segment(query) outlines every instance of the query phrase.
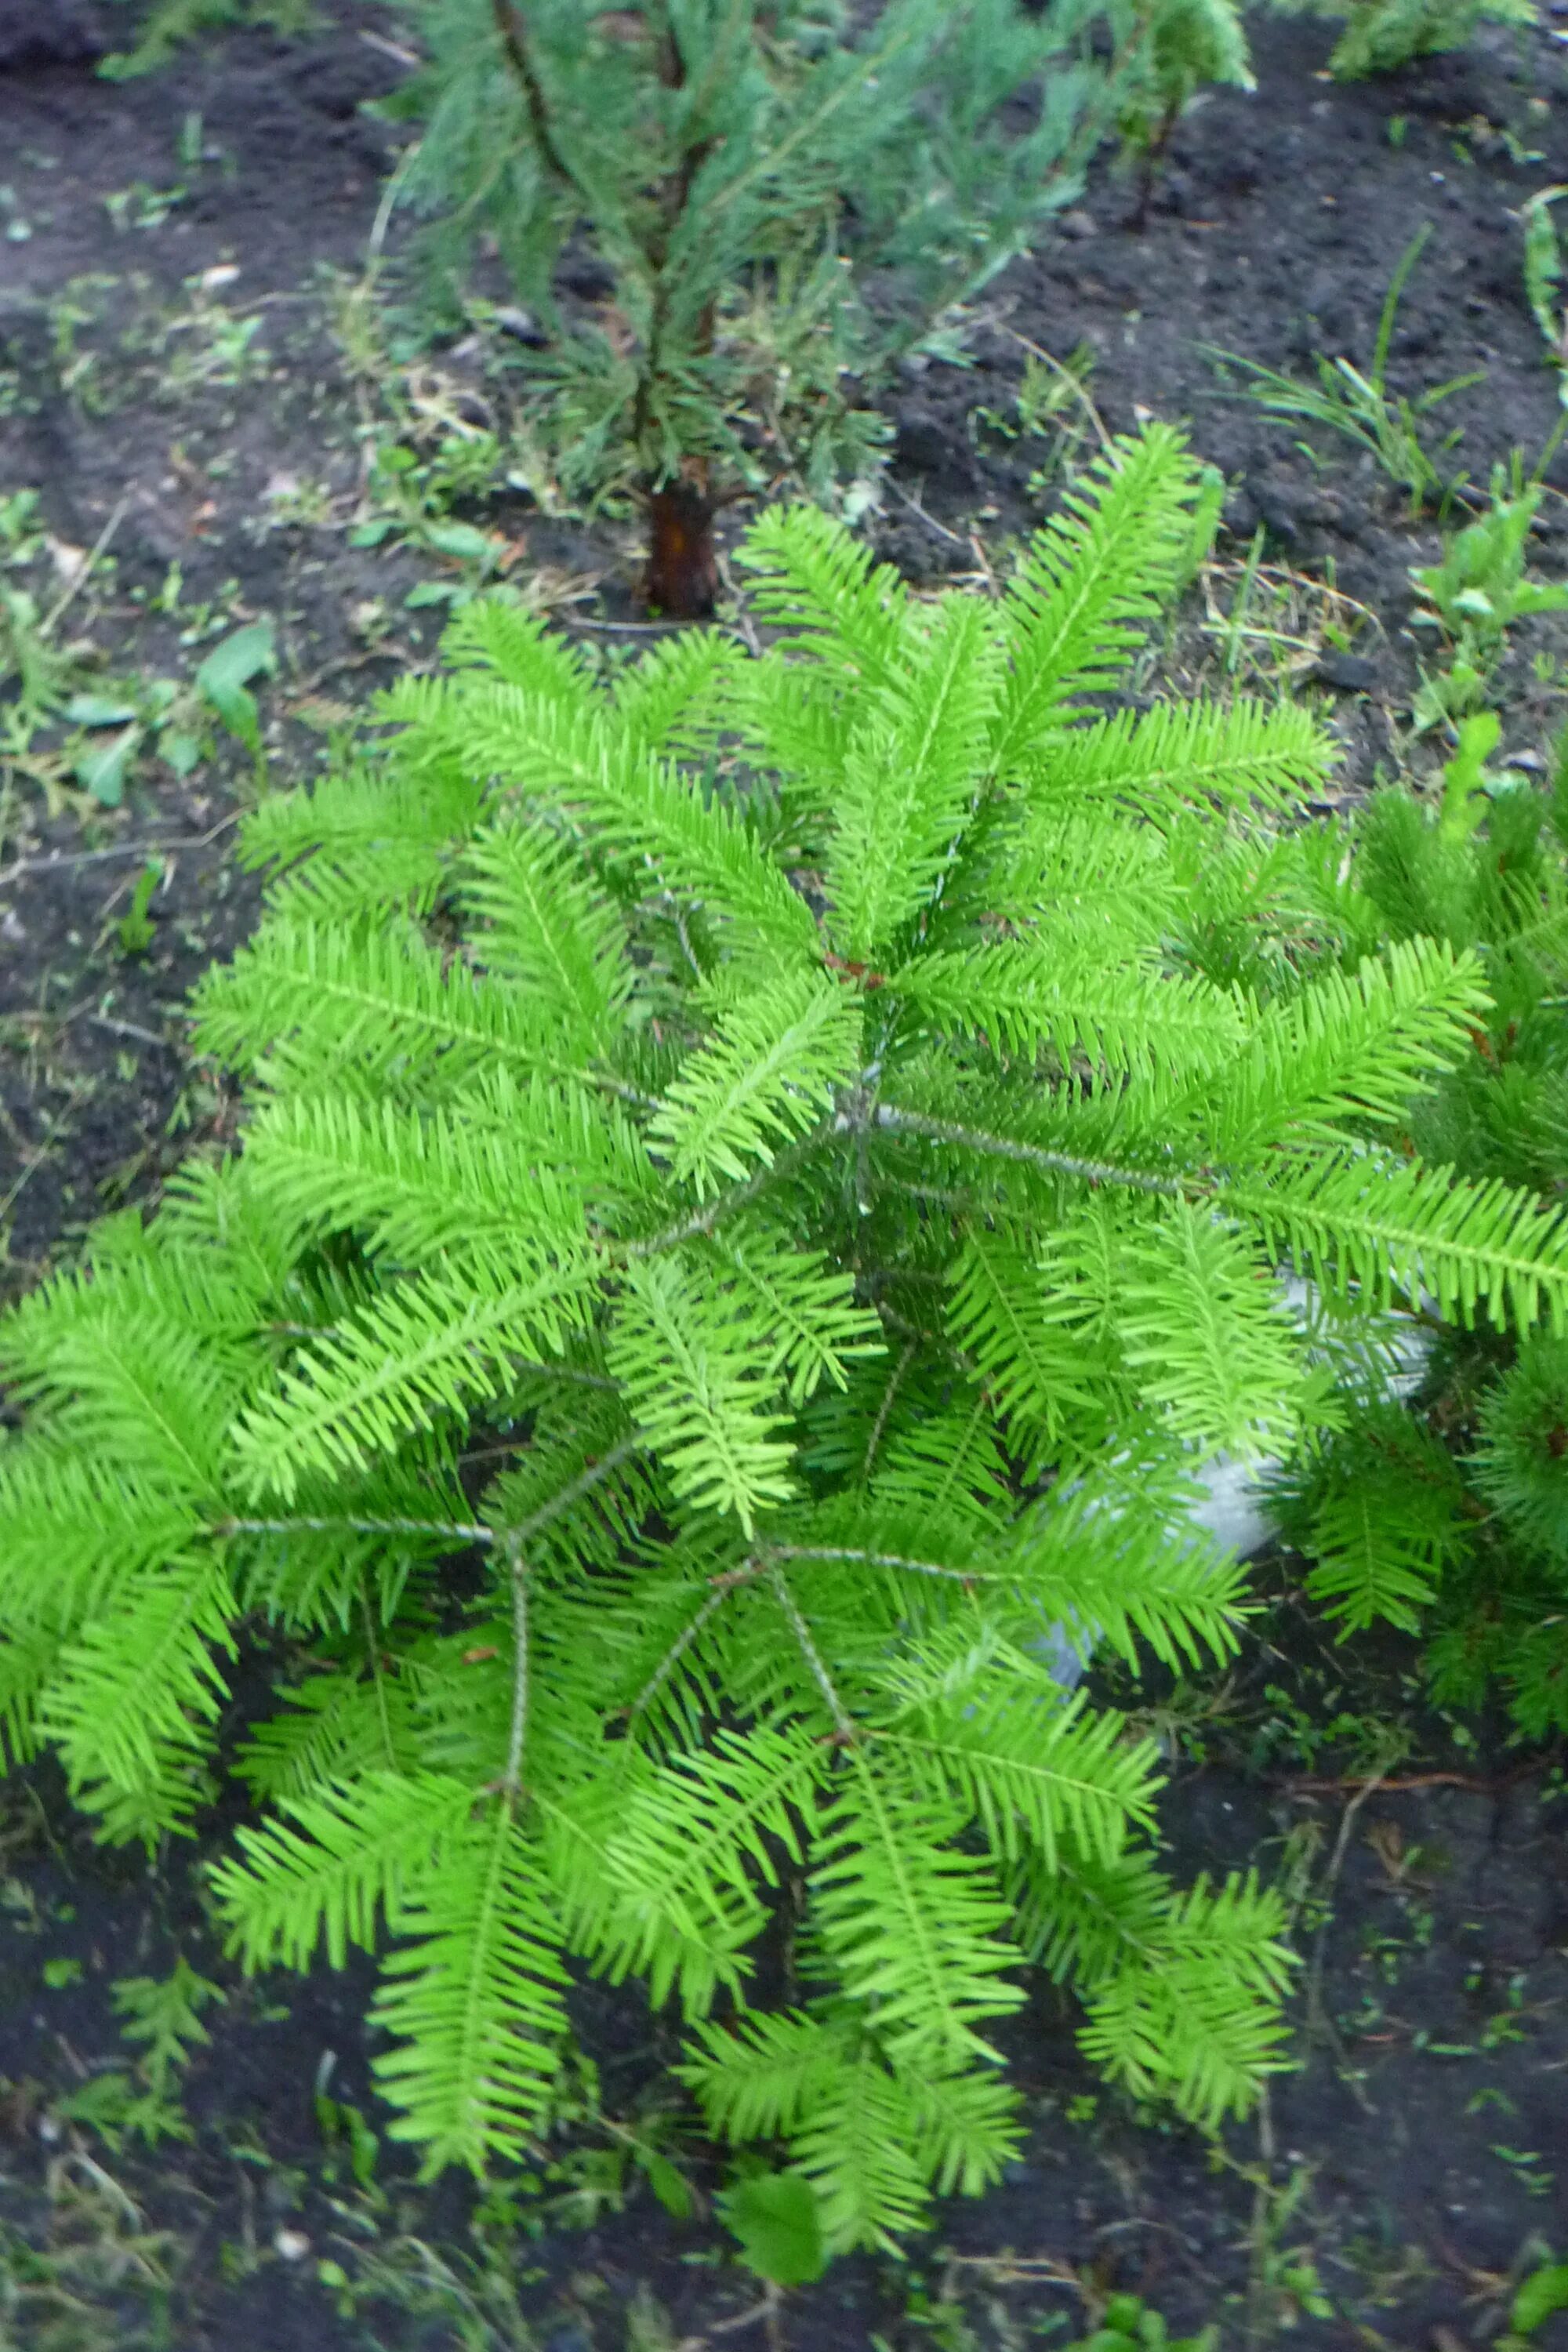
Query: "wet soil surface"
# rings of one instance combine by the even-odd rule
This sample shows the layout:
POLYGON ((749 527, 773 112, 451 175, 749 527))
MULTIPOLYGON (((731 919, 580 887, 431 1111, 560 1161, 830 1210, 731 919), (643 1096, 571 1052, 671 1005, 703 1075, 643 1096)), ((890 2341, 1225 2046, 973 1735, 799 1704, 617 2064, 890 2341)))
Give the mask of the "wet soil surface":
MULTIPOLYGON (((391 512, 374 452, 401 436, 425 460, 508 415, 488 348, 391 357, 358 287, 395 132, 361 110, 407 70, 393 10, 332 0, 317 37, 234 35, 187 48, 162 74, 115 84, 92 61, 128 24, 121 7, 0 0, 0 589, 30 597, 52 667, 35 725, 0 693, 0 1286, 31 1281, 105 1206, 146 1198, 191 1138, 227 1131, 222 1080, 185 1054, 180 1008, 188 985, 254 919, 255 886, 226 854, 255 764, 199 705, 198 665, 237 630, 270 624, 277 667, 256 680, 271 778, 308 775, 374 688, 428 655, 451 588, 502 572, 591 643, 623 643, 638 625, 636 526, 550 516, 519 486, 479 499, 456 480, 441 510, 483 535, 455 556, 405 514, 373 545, 363 528, 391 512), (93 796, 94 764, 127 730, 115 808, 93 796)), ((952 2206, 907 2263, 845 2263, 782 2315, 792 2347, 1006 2347, 1077 2338, 1112 2286, 1142 2293, 1178 2333, 1213 2321, 1225 2342, 1466 2352, 1496 2337, 1512 2278, 1568 2239, 1568 1796, 1555 1759, 1510 1749, 1496 1725, 1433 1717, 1401 1644, 1328 1648, 1283 1575, 1233 1675, 1173 1700, 1167 1833, 1182 1873, 1257 1864, 1289 1888, 1302 1958, 1297 2069, 1220 2151, 1108 2095, 1075 2061, 1069 2019, 1044 1998, 1011 2037, 1033 2128, 1026 2158, 986 2200, 952 2206)), ((1411 395, 1474 370, 1485 380, 1434 412, 1473 486, 1518 448, 1533 466, 1562 411, 1523 285, 1519 207, 1568 173, 1563 51, 1548 29, 1344 89, 1326 80, 1327 27, 1258 26, 1258 91, 1214 94, 1182 125, 1152 199, 1107 169, 1053 236, 989 289, 967 367, 910 366, 886 399, 895 461, 869 534, 912 578, 986 583, 1096 435, 1151 413, 1181 421, 1229 484, 1223 539, 1163 658, 1167 678, 1289 688, 1322 702, 1344 743, 1343 792, 1441 756, 1410 719, 1425 640, 1411 627, 1410 565, 1436 556, 1438 530, 1350 442, 1279 426, 1222 383, 1206 345, 1305 373, 1316 351, 1368 362, 1387 284, 1413 236, 1430 226, 1393 334, 1390 389, 1411 395), (1074 358, 1087 399, 1038 400, 1074 358)), ((581 2019, 613 2129, 567 2133, 515 2195, 424 2187, 378 2132, 361 1974, 241 1982, 207 1929, 198 1852, 143 1860, 94 1851, 43 1771, 9 1782, 0 1847, 0 2345, 56 2352, 448 2347, 600 2352, 756 2340, 755 2295, 704 2211, 719 2167, 656 2103, 671 2026, 585 1987, 581 2019), (182 1960, 219 1989, 179 2088, 193 2137, 143 2140, 81 2114, 114 2074, 147 2090, 111 1988, 182 1960), (678 2222, 644 2186, 626 2134, 677 2163, 697 2202, 678 2222)), ((1564 715, 1566 636, 1547 622, 1518 631, 1502 702, 1505 755, 1537 763, 1564 715)), ((1540 518, 1539 570, 1568 571, 1568 507, 1553 490, 1540 518)))

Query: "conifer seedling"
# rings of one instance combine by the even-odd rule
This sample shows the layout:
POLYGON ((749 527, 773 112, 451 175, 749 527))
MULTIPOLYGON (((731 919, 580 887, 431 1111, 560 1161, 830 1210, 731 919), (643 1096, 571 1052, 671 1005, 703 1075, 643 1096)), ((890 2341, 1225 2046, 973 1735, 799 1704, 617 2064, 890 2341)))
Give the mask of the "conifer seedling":
POLYGON ((0 1325, 0 1359, 24 1423, 0 1442, 5 1729, 14 1754, 48 1745, 104 1837, 152 1842, 195 1826, 209 1796, 235 1653, 264 1631, 282 1657, 276 1703, 233 1759, 257 1808, 213 1878, 237 1952, 257 1967, 382 1950, 377 2084, 428 2166, 506 2164, 545 2126, 570 2053, 573 1971, 637 1980, 686 2021, 679 2076, 710 2130, 810 2187, 824 2253, 897 2242, 942 2194, 994 2182, 1021 2143, 1005 2053, 1040 1968, 1077 1997, 1083 2050, 1111 2081, 1212 2128, 1284 2061, 1282 1904, 1253 1875, 1173 1885, 1158 1860, 1156 1748, 1052 1671, 1060 1638, 1177 1665, 1235 1647, 1244 1576, 1187 1516, 1192 1467, 1213 1449, 1276 1450, 1333 1424, 1336 1396, 1275 1279, 1284 1262, 1311 1273, 1350 1336, 1404 1301, 1527 1329, 1568 1322, 1568 1224, 1525 1190, 1466 1182, 1394 1147, 1412 1099, 1464 1055, 1486 994, 1475 955, 1427 932, 1342 954, 1291 812, 1332 758, 1308 710, 1243 703, 1104 708, 1191 562, 1201 475, 1174 433, 1154 426, 1096 461, 999 596, 918 599, 816 508, 767 513, 743 548, 766 654, 688 632, 613 677, 504 599, 475 599, 451 623, 445 676, 405 681, 384 705, 387 747, 252 817, 247 850, 274 872, 259 933, 199 991, 198 1035, 246 1084, 239 1147, 190 1161, 153 1217, 122 1213, 0 1325))
POLYGON ((773 479, 818 495, 865 469, 886 430, 864 396, 894 361, 979 289, 1076 190, 1079 172, 1107 121, 1107 75, 1088 58, 1091 0, 892 0, 867 18, 831 0, 642 0, 613 8, 564 0, 423 0, 416 12, 429 61, 396 103, 426 124, 400 189, 432 222, 415 251, 416 289, 427 311, 458 313, 473 240, 488 232, 544 347, 522 356, 563 484, 571 494, 633 493, 646 505, 650 538, 646 593, 663 614, 688 619, 711 611, 715 583, 714 517, 724 499, 773 479), (1034 119, 1020 130, 1003 110, 1024 100, 1034 119))

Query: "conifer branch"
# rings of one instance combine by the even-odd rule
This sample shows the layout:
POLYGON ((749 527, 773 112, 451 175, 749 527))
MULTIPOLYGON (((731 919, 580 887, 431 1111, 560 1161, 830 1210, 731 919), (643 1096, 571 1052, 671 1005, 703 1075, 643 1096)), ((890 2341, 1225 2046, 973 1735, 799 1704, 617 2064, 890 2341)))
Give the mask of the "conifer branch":
POLYGON ((900 1387, 918 1351, 918 1340, 911 1338, 907 1342, 884 1387, 880 1401, 868 1433, 861 1466, 863 1476, 870 1477, 900 1387))
POLYGON ((594 208, 592 193, 581 181, 556 142, 547 100, 530 47, 525 22, 517 0, 492 0, 496 26, 503 50, 523 96, 534 142, 542 161, 564 188, 571 190, 590 213, 594 208))

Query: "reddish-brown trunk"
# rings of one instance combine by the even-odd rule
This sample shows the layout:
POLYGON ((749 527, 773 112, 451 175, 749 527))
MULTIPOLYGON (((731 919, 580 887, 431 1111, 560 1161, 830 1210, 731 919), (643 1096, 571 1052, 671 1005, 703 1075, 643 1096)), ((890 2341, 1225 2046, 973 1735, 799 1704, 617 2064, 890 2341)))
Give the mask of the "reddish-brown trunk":
POLYGON ((704 470, 691 467, 649 492, 649 551, 644 589, 647 604, 663 616, 676 620, 701 620, 713 614, 718 579, 714 529, 716 507, 704 470))

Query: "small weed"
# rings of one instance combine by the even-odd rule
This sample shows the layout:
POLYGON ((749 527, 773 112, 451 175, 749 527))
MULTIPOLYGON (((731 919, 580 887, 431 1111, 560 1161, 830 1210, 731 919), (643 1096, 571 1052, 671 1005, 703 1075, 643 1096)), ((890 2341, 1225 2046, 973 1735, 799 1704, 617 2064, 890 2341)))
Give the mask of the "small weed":
MULTIPOLYGON (((272 625, 263 621, 246 624, 226 635, 205 655, 188 688, 166 677, 139 682, 125 695, 85 693, 72 697, 61 715, 79 731, 69 751, 76 782, 103 807, 120 806, 138 756, 152 749, 180 779, 189 776, 212 750, 209 719, 214 715, 250 755, 258 779, 265 775, 265 755, 252 682, 277 667, 272 625)), ((182 642, 195 642, 210 633, 204 610, 183 635, 182 642)), ((164 597, 162 609, 171 610, 174 600, 164 597)))
POLYGON ((195 2135, 176 2095, 177 2080, 194 2051, 211 2040, 200 2011, 224 1997, 219 1988, 196 1973, 182 1958, 167 1979, 132 1978, 118 1981, 111 1993, 125 2040, 141 2047, 132 2067, 105 2071, 52 2104, 55 2117, 90 2129, 114 2152, 132 2137, 153 2147, 165 2139, 189 2140, 195 2135))
POLYGON ((1562 257, 1557 228, 1552 208, 1568 191, 1568 186, 1558 184, 1539 190, 1521 209, 1524 237, 1523 269, 1528 299, 1552 362, 1558 371, 1559 398, 1568 406, 1568 311, 1562 307, 1562 257))
POLYGON ((161 227, 173 212, 186 201, 190 191, 181 183, 163 190, 139 180, 123 190, 110 193, 102 201, 116 231, 122 234, 132 230, 149 231, 161 227))
POLYGON ((334 2098, 329 2087, 336 2066, 336 2053, 325 2052, 317 2074, 313 2105, 325 2154, 324 2175, 329 2181, 338 2178, 345 2167, 361 2196, 377 2210, 384 2208, 386 2199, 376 2179, 381 2140, 361 2108, 350 2101, 334 2098))
POLYGON ((276 672, 277 658, 272 624, 259 620, 242 626, 216 646, 198 667, 195 680, 195 691, 216 714, 229 733, 251 754, 258 782, 265 780, 266 764, 258 709, 250 687, 258 677, 276 672))
MULTIPOLYGON (((1361 446, 1406 494, 1414 516, 1429 501, 1447 502, 1464 479, 1441 473, 1427 446, 1426 420, 1451 396, 1484 380, 1479 371, 1452 378, 1412 398, 1389 393, 1387 375, 1389 352, 1400 299, 1431 231, 1425 223, 1399 259, 1384 303, 1370 367, 1365 373, 1346 358, 1316 354, 1317 385, 1211 346, 1209 355, 1216 362, 1241 369, 1250 380, 1246 390, 1270 416, 1332 430, 1361 446)), ((1453 432, 1439 444, 1439 456, 1452 447, 1459 436, 1453 432)))
POLYGON ((1507 2328, 1496 2342, 1496 2352, 1526 2352, 1536 2330, 1553 2314, 1568 2309, 1568 2263, 1556 2263, 1548 2255, 1540 2266, 1524 2278, 1516 2290, 1510 2311, 1507 2328))
POLYGON ((513 2263, 500 2254, 477 2262, 448 2258, 426 2241, 410 2234, 365 2245, 339 2241, 344 2260, 331 2254, 319 2258, 315 2273, 342 2317, 351 2319, 379 2305, 418 2320, 441 2324, 440 2342, 455 2352, 537 2352, 538 2340, 524 2318, 519 2294, 522 2282, 513 2263))
POLYGON ((1241 560, 1209 558, 1201 564, 1202 617, 1197 625, 1209 648, 1200 667, 1206 671, 1211 661, 1237 690, 1298 691, 1311 677, 1327 653, 1348 654, 1381 631, 1375 615, 1339 589, 1331 579, 1316 580, 1287 566, 1263 562, 1263 539, 1256 532, 1241 560))
POLYGON ((1491 2153, 1510 2168, 1518 2184, 1531 2197, 1546 2197, 1552 2195, 1555 2183, 1555 2175, 1546 2165, 1540 2152, 1516 2148, 1502 2143, 1492 2144, 1491 2153))
POLYGON ((155 936, 155 926, 150 911, 152 899, 163 876, 164 868, 162 859, 153 858, 144 866, 133 885, 130 907, 115 927, 121 953, 128 957, 138 957, 149 951, 155 936))
POLYGON ((1064 2352, 1219 2352, 1219 2330, 1214 2326, 1205 2326, 1199 2334, 1180 2338, 1172 2337, 1162 2315, 1149 2307, 1136 2294, 1118 2294, 1111 2297, 1100 2326, 1075 2345, 1064 2348, 1064 2352))
POLYGON ((241 25, 268 26, 285 35, 307 31, 315 20, 314 0, 155 0, 139 26, 135 48, 107 57, 99 69, 107 79, 123 80, 155 70, 170 60, 179 45, 205 30, 241 25))
POLYGON ((487 432, 444 436, 427 457, 400 441, 382 442, 375 449, 365 495, 371 513, 350 532, 350 544, 370 549, 388 543, 417 549, 445 561, 457 577, 416 583, 405 600, 409 606, 462 605, 504 573, 521 553, 521 544, 453 516, 454 505, 494 488, 501 447, 495 435, 487 432))
POLYGON ((117 2180, 87 2152, 76 2147, 58 2155, 48 2167, 47 2232, 39 2244, 0 2221, 0 2343, 47 2352, 162 2352, 172 2341, 169 2326, 171 2241, 166 2233, 151 2231, 140 2209, 117 2180))
POLYGON ((48 314, 55 371, 62 391, 89 415, 104 415, 129 396, 124 384, 107 385, 100 373, 102 353, 91 338, 106 322, 110 297, 118 289, 120 279, 105 273, 81 273, 67 281, 51 299, 48 314))
POLYGON ((1081 455, 1090 445, 1102 446, 1107 434, 1089 389, 1094 352, 1081 343, 1064 362, 1019 336, 1026 355, 1025 373, 1010 413, 982 405, 971 413, 970 436, 977 444, 985 433, 1011 443, 1043 445, 1043 454, 1028 476, 1026 490, 1031 499, 1042 502, 1060 482, 1077 471, 1081 455))
POLYGON ((1448 540, 1439 565, 1412 568, 1410 577, 1426 602, 1412 617, 1416 625, 1442 631, 1447 641, 1450 660, 1443 672, 1424 675, 1414 706, 1418 729, 1453 723, 1483 702, 1504 648, 1508 631, 1524 617, 1568 610, 1568 584, 1532 582, 1525 577, 1529 544, 1544 489, 1539 481, 1525 482, 1517 454, 1510 469, 1494 468, 1489 505, 1477 519, 1448 540))
POLYGON ((258 312, 239 316, 218 298, 239 274, 234 264, 219 264, 184 281, 188 305, 164 324, 159 333, 160 389, 165 398, 178 400, 203 387, 234 388, 266 378, 271 367, 270 353, 258 341, 263 321, 258 312))

